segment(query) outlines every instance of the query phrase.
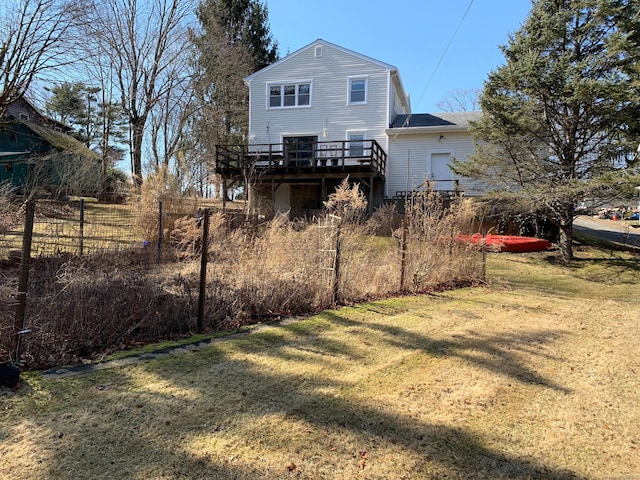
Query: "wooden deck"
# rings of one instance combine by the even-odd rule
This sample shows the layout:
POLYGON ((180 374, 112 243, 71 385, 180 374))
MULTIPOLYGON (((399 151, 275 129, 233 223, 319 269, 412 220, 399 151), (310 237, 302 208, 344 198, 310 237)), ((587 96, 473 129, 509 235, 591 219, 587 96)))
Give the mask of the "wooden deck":
POLYGON ((263 180, 277 179, 316 178, 339 178, 350 174, 368 178, 384 179, 386 168, 387 154, 375 140, 365 140, 358 142, 340 141, 312 142, 300 145, 295 149, 285 144, 259 144, 246 146, 236 145, 217 145, 215 171, 228 179, 241 178, 248 172, 263 180))

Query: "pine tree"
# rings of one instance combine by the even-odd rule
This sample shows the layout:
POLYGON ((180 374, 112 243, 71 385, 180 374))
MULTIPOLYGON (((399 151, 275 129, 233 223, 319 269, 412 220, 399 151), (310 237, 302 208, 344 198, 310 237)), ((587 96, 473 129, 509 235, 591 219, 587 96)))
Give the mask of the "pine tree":
POLYGON ((195 143, 199 144, 204 162, 212 162, 216 144, 242 143, 247 134, 248 124, 248 92, 243 81, 244 77, 277 60, 277 45, 272 38, 269 29, 267 8, 259 0, 202 0, 196 12, 201 26, 201 31, 191 36, 197 51, 196 66, 199 73, 196 82, 196 95, 200 105, 199 114, 193 125, 195 143))
POLYGON ((638 0, 538 0, 533 3, 531 12, 521 28, 510 37, 507 45, 502 48, 507 63, 490 73, 479 100, 484 117, 471 128, 478 142, 476 153, 468 163, 454 162, 453 169, 458 174, 479 179, 496 188, 489 199, 515 210, 541 214, 559 227, 561 252, 566 261, 573 259, 572 226, 577 202, 586 198, 610 198, 635 182, 630 175, 638 140, 634 132, 638 123, 637 42, 632 38, 637 30, 625 27, 624 21, 631 22, 633 10, 628 8, 638 0))

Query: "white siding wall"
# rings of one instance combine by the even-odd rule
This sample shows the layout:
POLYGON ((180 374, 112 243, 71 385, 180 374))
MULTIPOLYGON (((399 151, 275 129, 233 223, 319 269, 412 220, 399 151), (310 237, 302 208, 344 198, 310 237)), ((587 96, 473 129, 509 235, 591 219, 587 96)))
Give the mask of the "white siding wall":
POLYGON ((386 138, 389 98, 387 94, 389 71, 382 66, 324 44, 321 57, 315 57, 315 43, 300 52, 252 78, 250 85, 250 144, 281 143, 283 135, 317 135, 320 141, 336 141, 347 140, 347 131, 366 131, 366 139, 376 139, 384 148, 386 138), (311 106, 303 107, 271 109, 267 108, 268 94, 267 85, 272 82, 293 83, 311 80, 311 106), (367 104, 348 105, 348 77, 367 76, 367 104), (326 128, 328 137, 322 136, 326 128))
MULTIPOLYGON (((416 189, 426 180, 433 180, 431 160, 433 154, 449 154, 458 160, 465 161, 475 150, 474 144, 470 134, 463 132, 435 132, 433 133, 405 134, 395 136, 391 134, 389 140, 389 156, 387 166, 387 177, 385 195, 393 196, 395 192, 416 189), (444 139, 439 140, 442 134, 444 139)), ((460 188, 464 190, 466 195, 471 196, 479 195, 482 191, 481 185, 476 181, 467 178, 454 175, 453 178, 460 180, 460 188)))
POLYGON ((390 110, 390 114, 389 123, 392 123, 397 115, 406 114, 410 113, 409 109, 404 107, 403 104, 404 99, 401 99, 392 83, 392 95, 390 95, 390 104, 389 106, 390 110))

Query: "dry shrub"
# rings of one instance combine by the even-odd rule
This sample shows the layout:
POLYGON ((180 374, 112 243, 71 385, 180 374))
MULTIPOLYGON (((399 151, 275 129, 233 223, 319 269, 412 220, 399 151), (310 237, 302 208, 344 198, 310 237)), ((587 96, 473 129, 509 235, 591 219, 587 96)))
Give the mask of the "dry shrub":
POLYGON ((412 203, 407 208, 408 235, 407 240, 407 278, 411 279, 413 289, 420 290, 435 284, 442 284, 457 280, 478 277, 480 256, 465 245, 457 241, 457 236, 463 231, 467 231, 475 216, 475 210, 470 200, 459 199, 446 206, 441 196, 430 189, 412 199, 412 203))
POLYGON ((214 250, 219 249, 218 262, 214 267, 216 275, 231 278, 238 289, 238 307, 251 316, 277 316, 312 311, 321 301, 320 268, 317 233, 313 225, 308 224, 302 229, 299 222, 291 222, 283 216, 279 216, 262 226, 261 231, 256 235, 239 231, 232 232, 216 246, 211 246, 214 250))
MULTIPOLYGON (((345 183, 330 201, 346 217, 325 228, 309 222, 289 221, 284 215, 246 229, 229 230, 229 219, 219 213, 210 217, 206 295, 205 329, 218 329, 288 315, 303 314, 332 305, 334 273, 332 269, 338 231, 340 239, 339 299, 347 302, 388 295, 406 289, 410 283, 417 292, 438 284, 474 277, 477 272, 478 253, 460 246, 453 239, 473 213, 469 203, 462 201, 446 208, 436 195, 428 195, 413 204, 408 215, 406 269, 407 284, 402 289, 400 283, 401 260, 400 237, 380 237, 371 233, 385 223, 390 228, 393 209, 387 209, 369 223, 361 222, 366 203, 358 190, 345 183)), ((33 264, 30 293, 27 326, 35 332, 26 339, 24 360, 32 367, 63 363, 130 345, 188 333, 195 328, 198 302, 202 225, 192 214, 176 220, 167 237, 182 261, 157 265, 156 258, 143 248, 93 256, 37 259, 33 264)))
POLYGON ((153 175, 149 175, 143 183, 138 203, 138 213, 136 217, 136 226, 142 238, 150 242, 156 242, 158 238, 159 226, 159 213, 160 203, 162 203, 163 219, 163 236, 174 230, 174 225, 176 220, 187 215, 192 215, 198 210, 198 199, 192 196, 185 195, 178 178, 163 168, 153 175))
MULTIPOLYGON (((141 252, 120 252, 120 254, 66 259, 37 259, 32 277, 32 290, 40 293, 29 297, 29 327, 34 332, 26 338, 24 360, 30 366, 40 367, 73 361, 80 357, 94 357, 98 354, 140 342, 146 342, 192 332, 196 325, 199 285, 198 272, 188 264, 183 271, 153 268, 145 264, 146 260, 141 252)), ((205 326, 209 328, 220 328, 226 320, 234 317, 235 287, 215 279, 207 283, 207 302, 208 314, 205 326)))
POLYGON ((19 219, 15 213, 14 187, 8 182, 0 183, 0 234, 3 234, 7 232, 17 223, 19 219))
POLYGON ((330 194, 327 201, 323 202, 327 213, 341 217, 343 223, 358 223, 365 219, 367 208, 367 202, 364 194, 360 191, 358 183, 354 183, 350 188, 349 183, 349 177, 346 177, 336 189, 334 193, 330 194))
POLYGON ((346 301, 354 301, 372 296, 380 296, 399 291, 400 267, 399 247, 396 241, 390 237, 377 237, 369 233, 366 226, 355 224, 342 225, 340 237, 340 298, 346 301))
POLYGON ((393 235, 393 232, 399 228, 402 216, 397 211, 396 204, 384 204, 374 210, 371 216, 366 223, 368 229, 373 235, 389 236, 393 235))

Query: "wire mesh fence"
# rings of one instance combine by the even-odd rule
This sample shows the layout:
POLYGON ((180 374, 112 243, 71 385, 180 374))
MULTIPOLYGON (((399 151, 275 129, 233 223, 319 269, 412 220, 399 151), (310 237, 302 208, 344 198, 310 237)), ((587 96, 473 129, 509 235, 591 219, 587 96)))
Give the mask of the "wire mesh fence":
POLYGON ((91 358, 141 342, 188 334, 195 331, 234 328, 243 324, 315 311, 343 301, 357 301, 406 291, 418 292, 446 282, 472 282, 482 275, 482 255, 454 241, 451 233, 457 230, 455 214, 417 212, 393 235, 379 236, 372 222, 347 223, 337 216, 328 216, 316 221, 290 221, 283 216, 268 220, 207 208, 189 199, 164 199, 148 205, 109 205, 85 203, 36 202, 34 220, 24 314, 21 321, 14 313, 19 305, 21 279, 19 265, 25 233, 18 223, 0 231, 0 301, 4 303, 0 315, 0 361, 21 361, 32 368, 91 358), (20 338, 22 350, 16 349, 16 332, 26 330, 31 333, 20 338))

